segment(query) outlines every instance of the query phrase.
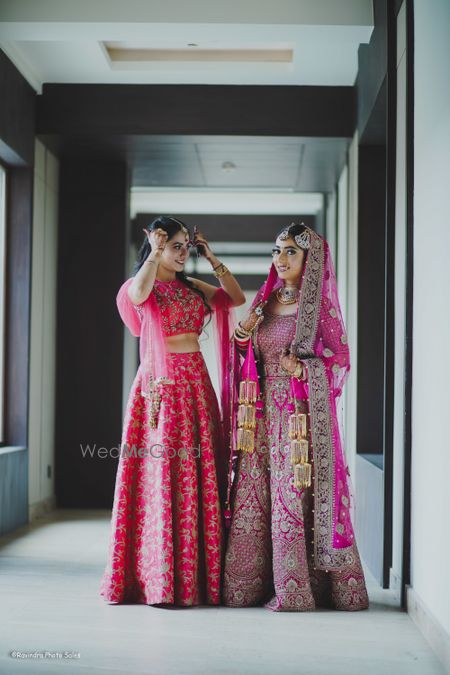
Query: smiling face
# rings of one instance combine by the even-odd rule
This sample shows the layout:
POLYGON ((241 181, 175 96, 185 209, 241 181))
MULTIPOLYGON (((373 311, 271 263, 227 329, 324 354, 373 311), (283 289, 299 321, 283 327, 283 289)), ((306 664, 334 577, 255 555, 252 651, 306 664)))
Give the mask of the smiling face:
POLYGON ((189 235, 180 230, 173 235, 171 239, 167 241, 166 245, 160 259, 160 266, 164 268, 166 271, 174 273, 183 271, 186 261, 189 256, 190 248, 189 235))
POLYGON ((283 240, 278 237, 275 246, 272 250, 273 261, 279 277, 288 285, 298 285, 302 271, 305 257, 305 251, 299 247, 291 237, 283 240))

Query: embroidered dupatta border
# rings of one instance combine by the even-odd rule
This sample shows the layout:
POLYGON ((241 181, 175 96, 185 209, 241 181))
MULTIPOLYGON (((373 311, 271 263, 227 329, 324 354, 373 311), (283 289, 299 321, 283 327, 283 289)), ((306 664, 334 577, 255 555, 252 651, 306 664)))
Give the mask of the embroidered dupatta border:
POLYGON ((352 545, 337 549, 333 547, 334 513, 336 478, 334 469, 335 465, 335 453, 330 405, 330 394, 328 380, 324 363, 318 357, 305 359, 308 370, 310 423, 314 469, 314 526, 315 530, 314 545, 315 566, 320 569, 338 569, 353 562, 352 545))
POLYGON ((319 323, 322 297, 322 283, 325 261, 325 251, 323 239, 311 230, 311 246, 308 252, 305 268, 305 272, 300 291, 295 337, 292 347, 296 354, 306 363, 308 370, 310 422, 314 468, 314 526, 315 530, 314 545, 315 565, 320 569, 337 569, 352 562, 351 546, 338 549, 333 548, 334 514, 336 481, 335 470, 335 451, 333 436, 329 386, 325 366, 321 359, 314 356, 314 345, 319 323))

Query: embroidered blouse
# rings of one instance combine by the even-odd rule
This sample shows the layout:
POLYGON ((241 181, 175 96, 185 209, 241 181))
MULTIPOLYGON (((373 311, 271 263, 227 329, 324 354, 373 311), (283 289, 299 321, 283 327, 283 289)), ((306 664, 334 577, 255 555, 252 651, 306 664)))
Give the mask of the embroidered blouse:
MULTIPOLYGON (((206 313, 206 308, 201 296, 178 279, 168 282, 164 282, 156 279, 152 290, 161 314, 162 328, 165 337, 188 333, 196 333, 200 335, 202 331, 206 313)), ((140 313, 145 302, 135 306, 136 310, 140 313)), ((211 304, 213 305, 218 292, 223 289, 218 288, 212 299, 211 304)))

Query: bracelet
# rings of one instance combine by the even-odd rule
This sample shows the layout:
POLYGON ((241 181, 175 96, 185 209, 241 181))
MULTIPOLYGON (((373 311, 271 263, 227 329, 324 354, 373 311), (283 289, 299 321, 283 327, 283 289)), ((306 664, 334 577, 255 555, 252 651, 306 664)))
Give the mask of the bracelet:
POLYGON ((148 258, 143 262, 152 264, 156 265, 156 262, 153 260, 149 260, 148 258))
POLYGON ((244 338, 244 337, 237 336, 235 333, 235 340, 238 346, 243 346, 247 345, 248 341, 250 340, 250 336, 244 338))
POLYGON ((216 267, 213 267, 213 271, 214 271, 220 267, 223 266, 223 263, 219 263, 216 267))
POLYGON ((218 267, 221 268, 219 267, 223 268, 218 271, 214 271, 214 275, 216 278, 220 278, 229 272, 228 268, 224 265, 222 264, 218 267))
POLYGON ((243 327, 241 323, 242 322, 238 322, 238 325, 236 329, 236 333, 237 331, 244 337, 250 337, 252 333, 252 330, 248 330, 243 327))
POLYGON ((250 340, 250 336, 241 336, 239 333, 238 335, 235 331, 235 340, 239 343, 246 343, 250 340))

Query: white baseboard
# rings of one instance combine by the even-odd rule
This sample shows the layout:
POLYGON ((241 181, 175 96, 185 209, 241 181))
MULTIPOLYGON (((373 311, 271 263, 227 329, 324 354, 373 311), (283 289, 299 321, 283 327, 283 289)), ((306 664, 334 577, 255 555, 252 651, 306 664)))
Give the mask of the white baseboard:
POLYGON ((396 573, 392 567, 390 569, 389 587, 393 592, 398 603, 400 606, 401 596, 401 579, 400 575, 396 573))
POLYGON ((450 674, 450 636, 444 629, 419 597, 412 587, 407 586, 407 611, 410 616, 426 639, 437 656, 445 667, 446 672, 450 674))
POLYGON ((35 503, 29 505, 29 523, 32 523, 38 519, 47 515, 56 508, 56 499, 54 495, 50 497, 35 503))

